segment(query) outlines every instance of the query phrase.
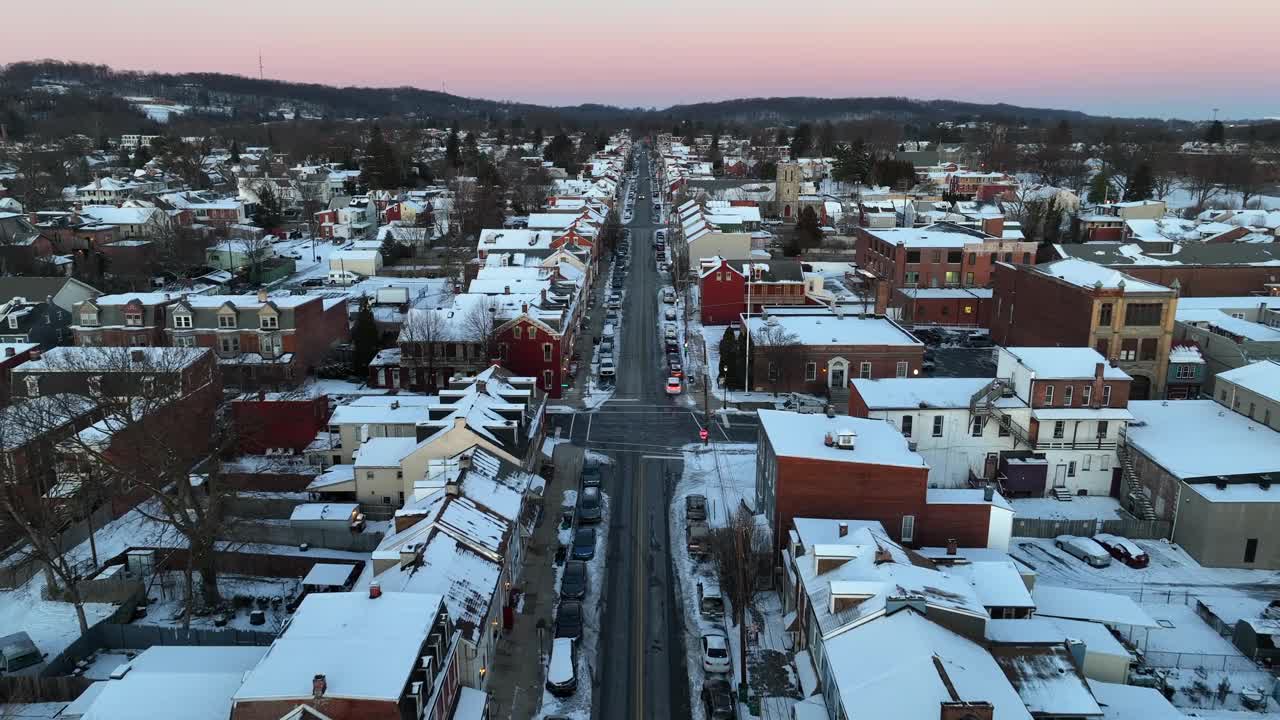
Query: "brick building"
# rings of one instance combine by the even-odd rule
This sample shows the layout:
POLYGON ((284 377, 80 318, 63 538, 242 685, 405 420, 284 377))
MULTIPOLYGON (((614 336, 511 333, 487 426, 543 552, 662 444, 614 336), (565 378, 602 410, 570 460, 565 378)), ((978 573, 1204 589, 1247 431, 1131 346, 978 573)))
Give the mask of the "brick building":
POLYGON ((801 263, 793 261, 773 260, 766 262, 755 262, 714 257, 702 259, 699 272, 699 296, 701 321, 705 325, 725 325, 738 319, 741 314, 748 311, 747 302, 749 296, 752 305, 751 312, 757 312, 762 306, 801 305, 809 303, 808 290, 801 263))
POLYGON ((1091 242, 1055 245, 1051 248, 1058 258, 1078 258, 1098 263, 1146 281, 1177 289, 1182 297, 1240 296, 1251 292, 1266 293, 1269 285, 1280 283, 1280 243, 1147 243, 1091 242))
POLYGON ((300 453, 311 444, 318 433, 326 428, 330 415, 329 400, 326 395, 296 397, 289 393, 269 393, 261 391, 239 397, 232 401, 231 410, 241 452, 248 454, 263 454, 269 449, 285 448, 300 453))
POLYGON ((105 295, 82 302, 74 310, 71 327, 74 344, 80 346, 134 346, 141 347, 166 345, 164 332, 168 306, 180 296, 171 293, 153 292, 105 295))
POLYGON ((1163 398, 1177 306, 1177 291, 1082 260, 1070 259, 1033 267, 1002 264, 997 269, 993 288, 995 304, 990 325, 992 339, 999 345, 1090 347, 1134 377, 1133 399, 1163 398))
POLYGON ((993 292, 990 288, 902 288, 897 291, 895 306, 899 308, 901 323, 909 325, 935 325, 985 328, 989 326, 993 292))
MULTIPOLYGON (((857 265, 888 281, 891 288, 987 287, 991 280, 993 268, 997 262, 1032 264, 1036 261, 1037 243, 1023 240, 1004 240, 1001 234, 995 234, 946 222, 940 222, 921 228, 858 228, 855 241, 857 265)), ((991 230, 997 230, 995 223, 1003 228, 1003 218, 994 218, 991 230)))
POLYGON ((882 316, 847 313, 837 306, 835 310, 817 306, 801 308, 766 308, 766 315, 743 317, 743 325, 751 332, 750 373, 752 389, 831 395, 837 401, 846 395, 849 381, 854 378, 908 377, 918 375, 923 361, 924 345, 896 323, 882 316))
POLYGON ((907 441, 890 423, 846 416, 803 414, 761 409, 756 476, 756 508, 767 517, 775 544, 783 545, 795 518, 847 518, 879 521, 894 540, 906 544, 945 545, 950 538, 967 547, 987 547, 992 540, 1006 545, 1013 515, 1005 500, 989 489, 930 491, 928 484, 929 467, 920 455, 909 449, 907 441))

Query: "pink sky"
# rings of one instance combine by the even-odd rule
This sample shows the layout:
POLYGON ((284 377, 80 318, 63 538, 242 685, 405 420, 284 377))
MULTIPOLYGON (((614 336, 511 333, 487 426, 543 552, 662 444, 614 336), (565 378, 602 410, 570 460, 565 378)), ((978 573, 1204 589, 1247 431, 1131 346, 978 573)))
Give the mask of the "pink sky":
POLYGON ((56 4, 20 2, 5 10, 6 38, 0 45, 0 62, 51 57, 143 70, 212 71, 256 75, 259 48, 269 77, 341 85, 411 85, 471 96, 555 104, 590 102, 648 106, 738 97, 785 95, 843 96, 884 95, 953 99, 1075 109, 1101 114, 1207 117, 1215 106, 1225 118, 1280 116, 1275 90, 1280 61, 1271 33, 1280 25, 1280 3, 1234 0, 1207 3, 1184 0, 1078 0, 1067 4, 1030 0, 972 0, 969 4, 927 0, 907 4, 817 0, 795 5, 755 0, 600 2, 577 0, 436 2, 301 0, 64 0, 56 4), (779 18, 774 11, 780 7, 803 11, 779 18))

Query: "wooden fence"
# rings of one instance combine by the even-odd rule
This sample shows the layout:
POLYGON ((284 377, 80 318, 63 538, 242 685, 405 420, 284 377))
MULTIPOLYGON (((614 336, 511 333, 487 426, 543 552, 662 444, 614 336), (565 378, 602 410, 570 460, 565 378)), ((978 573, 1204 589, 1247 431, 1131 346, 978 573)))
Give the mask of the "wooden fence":
POLYGON ((1066 534, 1090 537, 1099 533, 1106 533, 1133 539, 1164 539, 1170 536, 1171 522, 1162 520, 1146 521, 1134 518, 1120 518, 1104 520, 1092 519, 1064 520, 1040 518, 1018 518, 1013 519, 1012 534, 1017 537, 1051 538, 1066 534))

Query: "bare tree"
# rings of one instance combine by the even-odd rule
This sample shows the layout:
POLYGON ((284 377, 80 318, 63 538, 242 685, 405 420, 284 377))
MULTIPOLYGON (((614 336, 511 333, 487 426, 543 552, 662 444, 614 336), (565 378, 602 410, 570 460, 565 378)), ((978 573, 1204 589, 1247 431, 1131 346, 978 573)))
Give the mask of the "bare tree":
POLYGON ((757 581, 767 570, 769 539, 747 507, 741 504, 730 517, 726 526, 714 529, 711 534, 711 557, 717 573, 722 591, 731 604, 732 622, 738 626, 740 655, 739 660, 742 682, 739 689, 741 699, 745 701, 747 693, 747 645, 746 620, 749 610, 753 605, 757 581))
POLYGON ((439 311, 434 308, 411 310, 407 313, 399 334, 398 343, 402 350, 402 355, 414 368, 425 371, 426 377, 425 390, 430 393, 437 389, 437 364, 445 335, 446 325, 439 311))
POLYGON ((1197 213, 1205 208, 1213 198, 1221 192, 1223 182, 1226 176, 1224 158, 1219 155, 1198 155, 1190 158, 1187 163, 1185 181, 1194 201, 1193 208, 1197 213))
POLYGON ((766 318, 764 323, 752 333, 752 344, 760 358, 764 361, 768 379, 775 397, 778 391, 779 384, 784 384, 788 374, 789 358, 799 345, 799 339, 797 335, 776 322, 773 318, 766 318))
POLYGON ((1224 162, 1224 183, 1228 189, 1240 194, 1241 198, 1241 209, 1247 209, 1250 201, 1265 192, 1274 178, 1268 175, 1268 167, 1258 163, 1251 155, 1235 155, 1227 158, 1224 162))
POLYGON ((464 328, 472 341, 482 354, 481 364, 485 365, 494 357, 497 322, 498 301, 489 296, 484 296, 474 303, 462 319, 464 328))

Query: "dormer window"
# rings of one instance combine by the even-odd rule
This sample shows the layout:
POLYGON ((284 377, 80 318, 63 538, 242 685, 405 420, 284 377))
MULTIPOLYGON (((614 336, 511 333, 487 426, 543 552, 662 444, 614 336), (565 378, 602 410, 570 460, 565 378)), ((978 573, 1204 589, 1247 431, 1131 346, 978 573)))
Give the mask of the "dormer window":
POLYGON ((19 317, 15 314, 10 314, 7 318, 7 324, 9 329, 18 329, 19 325, 19 317))
POLYGON ((263 329, 277 329, 279 326, 279 317, 273 314, 265 315, 260 316, 260 327, 263 329))
POLYGON ((226 329, 233 329, 237 327, 237 322, 235 314, 227 312, 229 313, 220 313, 218 317, 219 328, 226 329))
POLYGON ((139 312, 125 312, 125 326, 141 326, 143 322, 143 315, 139 312))
POLYGON ((174 327, 178 329, 191 329, 193 326, 193 320, 191 315, 186 313, 174 314, 174 327))
POLYGON ((81 324, 90 326, 98 324, 98 313, 94 310, 87 308, 81 311, 80 316, 81 324))

